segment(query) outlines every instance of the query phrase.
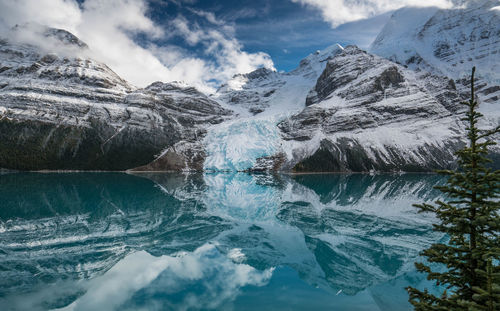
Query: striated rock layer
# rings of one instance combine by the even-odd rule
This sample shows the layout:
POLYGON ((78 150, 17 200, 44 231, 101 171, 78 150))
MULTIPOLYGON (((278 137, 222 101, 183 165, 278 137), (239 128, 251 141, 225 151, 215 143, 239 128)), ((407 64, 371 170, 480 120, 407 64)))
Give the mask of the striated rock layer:
POLYGON ((500 37, 500 12, 498 0, 476 0, 466 2, 462 8, 453 9, 419 8, 404 8, 395 12, 370 47, 371 52, 416 70, 424 70, 444 75, 456 79, 468 78, 472 67, 477 66, 477 76, 482 79, 484 83, 478 83, 478 89, 484 103, 498 103, 500 99, 500 37))

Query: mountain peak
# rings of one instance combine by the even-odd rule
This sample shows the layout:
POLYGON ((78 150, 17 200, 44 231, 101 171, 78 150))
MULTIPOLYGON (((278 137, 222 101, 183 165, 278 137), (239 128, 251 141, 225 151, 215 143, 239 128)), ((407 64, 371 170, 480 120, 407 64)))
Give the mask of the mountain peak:
POLYGON ((63 29, 51 28, 47 27, 43 34, 47 37, 54 38, 65 44, 70 45, 76 46, 83 49, 87 49, 88 45, 76 36, 70 32, 63 29))
POLYGON ((88 45, 72 33, 64 29, 54 28, 34 23, 28 23, 20 25, 15 25, 7 35, 11 37, 14 41, 18 41, 47 47, 49 43, 54 43, 56 46, 61 44, 66 47, 79 49, 83 50, 88 49, 88 45), (53 42, 47 42, 48 39, 53 42))
POLYGON ((395 12, 370 47, 371 52, 414 69, 424 70, 443 75, 456 79, 460 79, 468 76, 472 67, 476 66, 478 70, 478 76, 491 84, 500 83, 500 10, 491 10, 499 5, 499 1, 487 1, 481 0, 460 8, 448 9, 426 8, 403 8, 395 12))
POLYGON ((323 49, 310 54, 305 58, 300 61, 299 66, 296 70, 300 70, 309 65, 313 64, 313 68, 331 59, 336 55, 342 52, 344 49, 340 44, 336 43, 323 49))

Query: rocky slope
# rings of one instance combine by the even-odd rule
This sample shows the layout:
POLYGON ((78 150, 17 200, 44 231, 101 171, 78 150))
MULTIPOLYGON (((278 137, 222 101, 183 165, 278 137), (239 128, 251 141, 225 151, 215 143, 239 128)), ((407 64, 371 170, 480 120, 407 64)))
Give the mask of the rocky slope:
POLYGON ((417 71, 364 51, 354 46, 343 48, 335 46, 323 52, 316 53, 305 59, 297 69, 289 73, 279 73, 262 70, 247 75, 234 77, 237 83, 225 86, 219 91, 218 98, 230 106, 246 109, 256 115, 241 115, 235 119, 211 128, 206 136, 207 154, 205 169, 224 170, 248 170, 267 171, 271 170, 318 171, 431 171, 436 168, 450 168, 455 166, 454 151, 464 145, 463 133, 464 125, 460 119, 463 108, 459 103, 467 98, 469 90, 464 86, 470 82, 464 80, 456 81, 450 78, 421 70, 417 71), (291 80, 299 78, 302 85, 306 85, 317 76, 307 93, 303 89, 295 88, 291 80), (311 62, 316 62, 316 70, 311 70, 311 62), (251 110, 257 106, 259 111, 251 110))
MULTIPOLYGON (((49 29, 42 32, 42 36, 57 43, 57 52, 46 47, 29 44, 10 39, 0 39, 0 167, 15 169, 77 169, 122 170, 144 165, 154 160, 156 155, 180 142, 195 141, 204 135, 206 126, 222 122, 230 112, 194 88, 174 83, 155 83, 143 89, 137 89, 126 82, 105 65, 85 57, 86 44, 65 30, 49 29)), ((180 169, 185 167, 183 155, 178 155, 178 160, 172 168, 165 164, 164 169, 180 169)))
POLYGON ((285 106, 289 109, 303 109, 304 105, 305 97, 307 93, 314 85, 317 79, 324 69, 328 61, 332 59, 344 49, 337 44, 311 54, 302 60, 297 68, 287 73, 277 72, 264 68, 258 69, 250 73, 237 75, 225 84, 220 87, 214 97, 228 104, 234 109, 239 109, 243 115, 246 110, 254 115, 265 112, 268 114, 278 111, 285 106))
MULTIPOLYGON (((500 121, 500 86, 497 67, 500 62, 499 42, 500 38, 498 1, 470 1, 460 9, 439 10, 435 8, 405 8, 397 11, 374 42, 369 53, 352 46, 345 49, 335 46, 309 56, 291 73, 279 73, 263 70, 237 77, 219 90, 217 97, 231 107, 242 107, 256 115, 251 117, 245 116, 209 130, 206 141, 207 151, 205 169, 226 170, 364 171, 431 171, 437 168, 451 168, 456 166, 454 152, 465 144, 464 135, 465 126, 460 119, 463 112, 460 102, 468 98, 470 89, 470 72, 473 65, 477 65, 479 78, 475 83, 481 104, 479 109, 487 116, 479 126, 485 128, 497 126, 500 121), (307 85, 309 89, 297 87, 296 84, 307 85)), ((494 166, 500 165, 500 151, 498 147, 493 150, 494 166)))

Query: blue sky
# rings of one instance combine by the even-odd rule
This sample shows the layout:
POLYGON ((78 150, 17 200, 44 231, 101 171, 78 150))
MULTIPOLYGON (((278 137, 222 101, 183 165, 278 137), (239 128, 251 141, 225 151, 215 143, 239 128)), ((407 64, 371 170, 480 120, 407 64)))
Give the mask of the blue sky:
MULTIPOLYGON (((239 73, 247 73, 261 67, 285 71, 295 68, 302 58, 315 51, 336 43, 343 45, 354 44, 366 49, 387 21, 393 11, 405 6, 430 6, 449 7, 454 0, 244 0, 237 1, 223 0, 24 0, 20 1, 0 0, 0 35, 10 30, 14 25, 28 23, 64 29, 72 32, 91 47, 85 56, 106 64, 118 74, 136 86, 143 87, 155 81, 182 81, 207 93, 213 93, 218 86, 239 73)), ((52 52, 58 52, 55 46, 52 52)))
MULTIPOLYGON (((196 24, 205 29, 209 28, 220 29, 224 26, 231 26, 234 30, 234 37, 242 44, 243 50, 250 53, 265 52, 271 57, 277 70, 289 71, 297 66, 300 60, 310 53, 336 43, 343 45, 354 44, 367 47, 390 16, 390 12, 385 12, 367 20, 347 23, 334 30, 331 24, 323 19, 320 10, 287 0, 246 0, 236 1, 224 0, 222 1, 194 1, 190 2, 164 1, 150 1, 147 15, 156 23, 166 29, 170 28, 170 22, 178 16, 183 16, 190 22, 196 24), (213 14, 218 24, 209 21, 201 12, 213 14), (364 27, 368 22, 370 27, 364 27)), ((202 58, 208 58, 203 52, 203 44, 189 45, 180 35, 172 37, 166 36, 155 41, 159 45, 175 45, 186 49, 202 58)))

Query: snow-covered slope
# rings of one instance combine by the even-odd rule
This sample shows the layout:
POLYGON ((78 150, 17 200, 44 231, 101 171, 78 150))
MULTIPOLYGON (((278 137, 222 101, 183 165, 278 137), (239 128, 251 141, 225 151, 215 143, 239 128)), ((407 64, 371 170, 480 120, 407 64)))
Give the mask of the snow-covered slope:
POLYGON ((451 9, 419 8, 404 8, 396 11, 372 44, 369 51, 414 69, 421 69, 447 76, 456 80, 469 77, 472 66, 477 67, 477 74, 487 85, 478 84, 481 97, 485 103, 500 102, 500 45, 500 1, 495 0, 466 1, 463 7, 451 9))
MULTIPOLYGON (((218 91, 216 98, 240 113, 239 117, 209 129, 205 142, 207 153, 204 168, 214 170, 267 170, 342 171, 385 171, 389 170, 426 171, 455 165, 454 152, 464 144, 464 125, 460 119, 462 107, 459 103, 469 97, 471 66, 476 65, 479 78, 476 82, 476 90, 481 102, 480 109, 487 116, 481 126, 494 128, 500 121, 500 88, 498 78, 500 59, 500 29, 498 1, 477 0, 463 4, 460 9, 441 10, 436 8, 404 8, 396 12, 370 48, 382 58, 353 47, 343 48, 334 46, 311 55, 301 62, 299 68, 289 73, 279 73, 261 69, 246 75, 238 75, 218 91)), ((499 152, 496 148, 493 155, 497 162, 499 152)))
POLYGON ((404 170, 430 170, 434 167, 448 167, 453 165, 454 159, 453 152, 462 144, 461 139, 462 126, 458 115, 461 97, 452 80, 446 78, 425 73, 416 73, 392 62, 361 50, 354 46, 349 46, 339 55, 329 62, 325 70, 318 80, 316 86, 309 94, 306 102, 308 106, 303 111, 279 124, 285 141, 284 148, 289 162, 285 163, 285 167, 308 171, 315 170, 335 171, 404 170))
POLYGON ((460 119, 463 108, 459 103, 468 97, 468 90, 462 85, 457 86, 454 80, 441 75, 410 69, 386 59, 363 51, 353 45, 344 48, 333 47, 307 57, 298 69, 286 74, 260 70, 247 75, 241 75, 220 90, 219 97, 229 107, 234 107, 241 112, 238 117, 210 128, 204 140, 207 152, 204 169, 212 170, 278 170, 317 171, 430 171, 436 168, 449 168, 455 165, 454 151, 464 145, 463 132, 465 127, 460 119), (299 78, 302 84, 311 88, 296 88, 292 82, 299 78), (322 72, 311 86, 310 81, 319 71, 310 68, 322 68, 322 72), (315 59, 314 55, 326 55, 315 59))
POLYGON ((306 94, 313 86, 329 60, 342 51, 343 48, 337 44, 311 54, 301 61, 299 67, 292 71, 287 73, 275 72, 268 69, 262 68, 247 74, 237 75, 225 84, 221 86, 215 95, 216 98, 226 103, 235 109, 246 110, 253 114, 263 113, 267 115, 279 113, 287 110, 291 111, 303 108, 306 94))
MULTIPOLYGON (((151 161, 163 150, 181 141, 194 141, 204 134, 207 125, 221 122, 230 112, 222 108, 219 104, 193 88, 175 83, 154 83, 144 89, 138 89, 123 80, 104 64, 85 57, 87 45, 71 34, 63 30, 47 28, 41 35, 48 40, 54 40, 58 45, 47 46, 30 44, 10 38, 0 39, 0 167, 22 169, 127 169, 146 164, 151 161)), ((183 165, 177 163, 176 169, 183 165)))

